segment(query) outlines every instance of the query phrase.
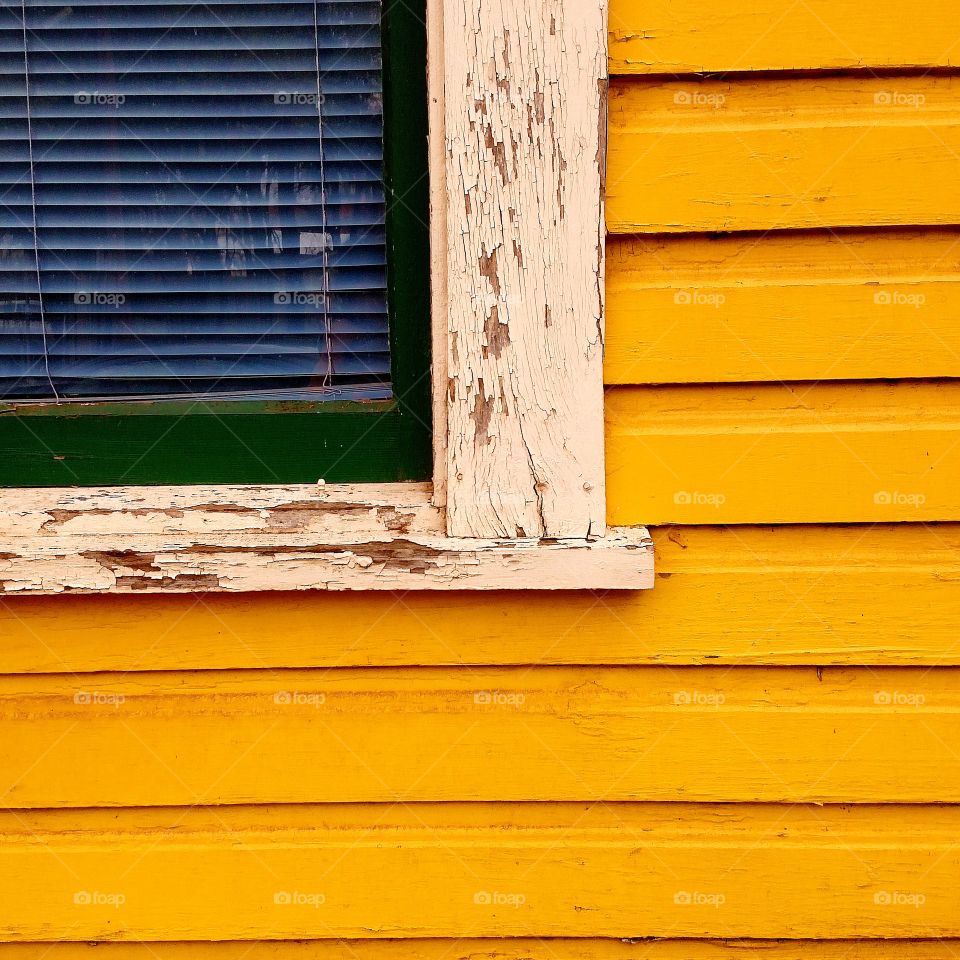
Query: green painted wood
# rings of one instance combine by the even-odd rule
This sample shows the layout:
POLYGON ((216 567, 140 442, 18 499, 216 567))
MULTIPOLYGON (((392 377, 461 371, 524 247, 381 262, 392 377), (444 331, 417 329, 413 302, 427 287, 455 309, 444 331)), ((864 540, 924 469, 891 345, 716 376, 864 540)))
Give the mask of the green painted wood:
POLYGON ((0 487, 30 486, 223 483, 380 482, 429 479, 432 468, 429 296, 429 200, 427 152, 426 36, 424 0, 384 0, 383 29, 385 98, 384 105, 389 299, 394 400, 387 402, 167 401, 48 405, 0 404, 0 487))

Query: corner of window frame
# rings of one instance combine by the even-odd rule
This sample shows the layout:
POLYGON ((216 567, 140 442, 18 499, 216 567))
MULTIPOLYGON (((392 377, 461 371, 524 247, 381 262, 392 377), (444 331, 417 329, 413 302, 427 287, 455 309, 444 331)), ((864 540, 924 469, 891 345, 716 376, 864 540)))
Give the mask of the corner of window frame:
POLYGON ((603 437, 604 177, 607 73, 607 0, 527 0, 496 6, 458 0, 428 0, 434 459, 433 483, 17 489, 0 492, 0 591, 6 596, 35 594, 295 590, 392 590, 645 589, 653 586, 653 547, 646 528, 606 528, 603 437))

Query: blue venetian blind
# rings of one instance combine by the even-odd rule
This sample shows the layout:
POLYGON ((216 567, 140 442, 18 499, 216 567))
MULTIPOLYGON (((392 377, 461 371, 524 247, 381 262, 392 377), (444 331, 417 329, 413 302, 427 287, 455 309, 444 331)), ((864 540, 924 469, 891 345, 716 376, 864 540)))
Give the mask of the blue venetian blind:
POLYGON ((214 0, 199 4, 144 0, 70 0, 70 4, 4 0, 0 8, 0 397, 34 399, 258 396, 345 399, 390 396, 386 310, 380 16, 378 0, 214 0))

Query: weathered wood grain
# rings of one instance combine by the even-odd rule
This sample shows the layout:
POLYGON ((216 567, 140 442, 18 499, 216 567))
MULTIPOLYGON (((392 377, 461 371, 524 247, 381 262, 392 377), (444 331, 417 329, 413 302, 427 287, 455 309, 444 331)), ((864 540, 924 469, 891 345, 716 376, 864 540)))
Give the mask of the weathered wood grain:
POLYGON ((604 252, 601 205, 607 73, 605 1, 601 0, 522 0, 505 6, 447 1, 444 5, 445 118, 448 253, 447 478, 448 533, 463 537, 584 537, 604 533, 602 386, 604 252))
POLYGON ((960 664, 956 625, 960 620, 960 524, 889 524, 861 526, 655 527, 657 587, 644 592, 503 592, 483 598, 463 592, 343 594, 321 593, 21 597, 0 598, 0 673, 25 673, 434 664, 602 664, 606 663, 739 664, 960 664))
POLYGON ((960 76, 882 77, 852 75, 843 77, 659 81, 622 79, 611 84, 609 175, 607 185, 607 225, 614 233, 647 233, 954 224, 960 221, 960 180, 955 173, 960 148, 960 76))
POLYGON ((896 383, 813 383, 648 387, 618 387, 607 392, 607 417, 609 516, 611 523, 792 523, 942 521, 960 519, 960 381, 904 381, 896 383))
POLYGON ((745 234, 718 237, 611 237, 608 242, 607 331, 604 371, 609 384, 944 377, 960 376, 960 232, 953 230, 859 231, 745 234))
POLYGON ((394 483, 390 484, 245 485, 42 488, 0 490, 0 542, 25 540, 40 543, 60 537, 132 534, 182 537, 194 534, 256 536, 296 535, 346 537, 354 535, 388 538, 404 534, 443 535, 443 514, 430 503, 430 483, 394 483))
POLYGON ((652 548, 645 530, 612 531, 605 539, 563 541, 454 539, 438 531, 441 513, 430 504, 429 484, 376 486, 202 487, 0 490, 0 592, 10 594, 93 592, 308 590, 366 590, 642 588, 652 586, 652 548))
POLYGON ((467 667, 443 668, 264 671, 0 678, 0 807, 23 808, 309 802, 638 800, 751 802, 959 802, 960 780, 953 772, 960 735, 960 676, 956 671, 919 668, 721 667, 467 667))
POLYGON ((772 0, 610 0, 610 71, 614 74, 668 74, 743 71, 923 68, 956 66, 959 57, 956 39, 958 22, 956 6, 948 0, 928 0, 904 16, 904 6, 896 0, 810 0, 789 4, 772 0))
POLYGON ((142 940, 520 936, 701 937, 878 937, 956 936, 960 931, 955 892, 960 881, 960 810, 954 806, 849 806, 595 804, 311 805, 151 810, 17 811, 0 815, 0 939, 142 940))

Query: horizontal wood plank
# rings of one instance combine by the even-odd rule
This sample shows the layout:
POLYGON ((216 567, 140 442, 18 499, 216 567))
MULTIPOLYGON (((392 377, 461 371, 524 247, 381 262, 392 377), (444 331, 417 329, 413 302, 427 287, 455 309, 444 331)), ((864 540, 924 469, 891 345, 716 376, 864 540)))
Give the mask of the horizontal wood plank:
POLYGON ((398 940, 380 939, 271 941, 233 941, 124 943, 120 941, 88 942, 0 943, 0 959, 5 960, 133 960, 342 960, 345 956, 355 960, 758 960, 953 960, 960 952, 960 944, 952 940, 703 940, 626 940, 593 938, 411 939, 398 940))
POLYGON ((740 234, 722 237, 611 237, 608 243, 605 377, 607 384, 620 384, 938 377, 960 377, 960 231, 914 230, 740 234))
POLYGON ((956 41, 957 10, 950 0, 930 0, 913 8, 907 18, 898 0, 808 0, 794 4, 764 0, 611 0, 609 49, 611 74, 666 74, 712 72, 875 68, 880 69, 955 66, 960 58, 956 41))
POLYGON ((0 807, 22 808, 308 802, 506 800, 920 802, 960 802, 960 777, 953 775, 960 732, 960 675, 954 670, 792 667, 775 671, 754 667, 545 667, 431 668, 98 675, 79 682, 76 677, 0 677, 0 807))
POLYGON ((612 804, 496 804, 336 805, 19 812, 0 815, 0 939, 143 940, 518 936, 703 937, 934 937, 960 934, 955 892, 960 881, 960 809, 953 806, 855 806, 612 804))
POLYGON ((483 597, 460 592, 433 594, 225 594, 0 598, 0 673, 22 673, 435 664, 601 664, 608 663, 841 664, 960 664, 956 625, 960 620, 960 525, 883 524, 866 526, 666 527, 652 530, 656 546, 657 587, 641 593, 500 593, 483 597))
POLYGON ((120 593, 294 590, 349 591, 543 589, 642 589, 652 586, 652 547, 644 529, 614 531, 601 539, 556 540, 447 538, 440 511, 431 505, 429 484, 356 485, 268 486, 61 488, 0 490, 0 593, 22 595, 69 593, 120 593))
POLYGON ((904 383, 703 385, 670 387, 621 387, 607 391, 607 462, 610 518, 612 523, 785 523, 939 521, 960 519, 960 385, 957 381, 904 383))
POLYGON ((611 83, 607 226, 614 233, 646 233, 949 224, 960 223, 960 178, 956 177, 956 158, 960 150, 960 76, 884 77, 847 76, 818 78, 653 81, 627 78, 611 83))

